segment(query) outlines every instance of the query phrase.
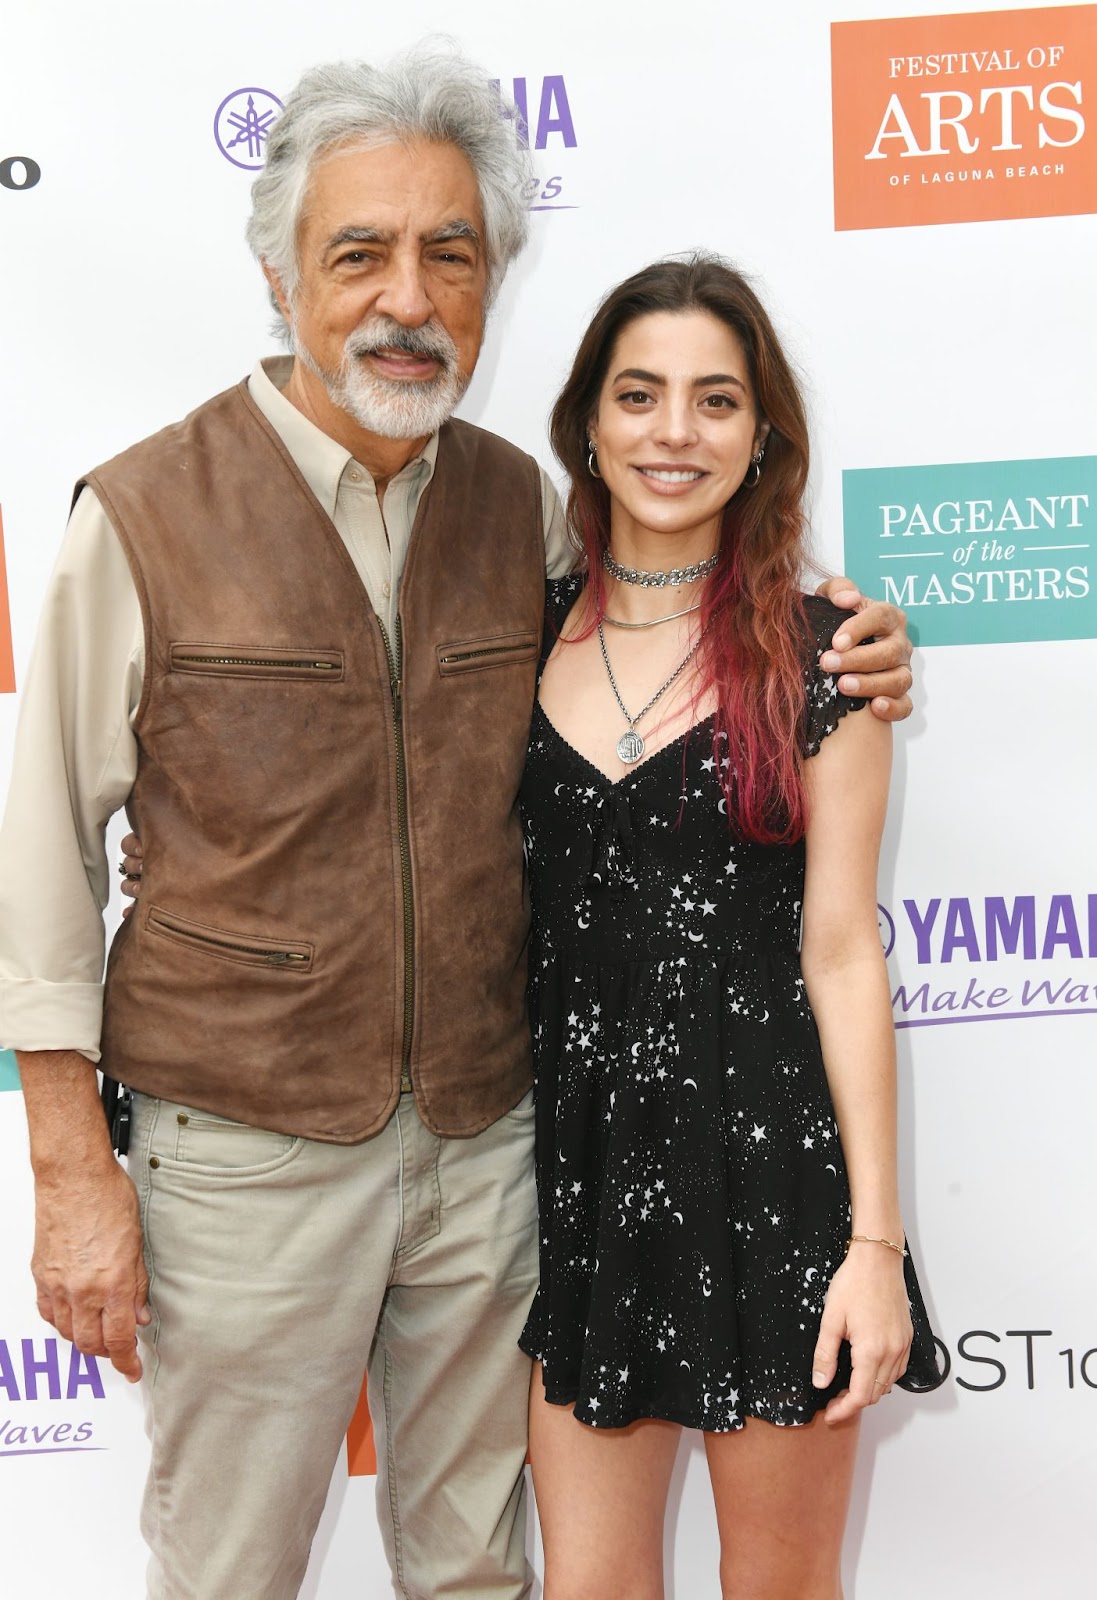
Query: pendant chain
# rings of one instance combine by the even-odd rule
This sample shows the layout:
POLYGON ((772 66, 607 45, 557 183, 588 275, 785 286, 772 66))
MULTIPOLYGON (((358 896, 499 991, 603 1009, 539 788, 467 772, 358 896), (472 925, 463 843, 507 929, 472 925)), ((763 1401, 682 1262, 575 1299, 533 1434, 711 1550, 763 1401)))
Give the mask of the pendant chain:
POLYGON ((610 662, 601 621, 597 622, 597 631, 603 659, 611 687, 617 703, 629 726, 628 731, 617 741, 617 752, 623 763, 630 764, 640 759, 645 749, 645 741, 636 728, 638 723, 680 676, 699 648, 702 636, 700 635, 676 669, 635 716, 630 714, 621 696, 610 662))

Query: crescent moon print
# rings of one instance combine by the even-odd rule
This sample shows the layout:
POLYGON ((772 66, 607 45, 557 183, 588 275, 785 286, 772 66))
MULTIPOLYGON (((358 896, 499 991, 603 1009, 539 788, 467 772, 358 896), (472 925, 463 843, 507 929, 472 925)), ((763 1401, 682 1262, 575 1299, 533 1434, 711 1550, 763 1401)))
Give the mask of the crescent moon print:
MULTIPOLYGON (((800 965, 799 940, 805 873, 804 844, 770 845, 729 828, 737 797, 720 786, 736 765, 732 742, 713 740, 712 722, 610 780, 566 744, 537 705, 519 799, 531 906, 528 1003, 537 1088, 536 1147, 541 1275, 521 1345, 542 1360, 547 1400, 574 1407, 581 1424, 615 1428, 674 1409, 674 1420, 706 1431, 737 1431, 750 1416, 788 1427, 808 1422, 821 1408, 810 1374, 823 1293, 848 1237, 849 1192, 819 1040, 800 965)), ((805 646, 804 738, 844 725, 848 701, 813 699, 817 657, 837 625, 829 603, 807 596, 803 611, 816 635, 805 646)), ((544 639, 555 641, 582 591, 582 580, 550 580, 544 639)), ((933 1387, 932 1356, 917 1355, 927 1327, 911 1293, 916 1332, 912 1368, 918 1386, 933 1387)), ((613 635, 606 625, 612 667, 660 634, 613 635)), ((591 644, 601 692, 613 701, 595 637, 591 644)), ((582 718, 562 708, 562 726, 577 732, 582 718)))

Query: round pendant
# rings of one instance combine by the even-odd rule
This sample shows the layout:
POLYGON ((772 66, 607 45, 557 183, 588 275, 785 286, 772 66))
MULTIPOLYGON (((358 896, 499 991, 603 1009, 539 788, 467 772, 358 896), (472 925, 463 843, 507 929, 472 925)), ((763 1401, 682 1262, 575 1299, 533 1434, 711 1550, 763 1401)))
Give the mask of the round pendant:
POLYGON ((637 761, 644 755, 645 743, 643 738, 635 728, 631 728, 618 739, 616 748, 619 758, 624 764, 631 764, 637 761))

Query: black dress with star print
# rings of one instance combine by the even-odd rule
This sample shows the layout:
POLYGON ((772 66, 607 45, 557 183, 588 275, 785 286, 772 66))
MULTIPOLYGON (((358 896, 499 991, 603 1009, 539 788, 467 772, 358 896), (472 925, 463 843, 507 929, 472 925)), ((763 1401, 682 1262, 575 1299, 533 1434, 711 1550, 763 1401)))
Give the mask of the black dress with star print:
MULTIPOLYGON (((621 1426, 656 1416, 708 1431, 732 1431, 754 1416, 785 1426, 804 1423, 850 1380, 848 1345, 830 1389, 812 1389, 811 1364, 827 1283, 843 1259, 850 1226, 849 1188, 816 1029, 800 972, 798 947, 805 846, 766 846, 737 840, 727 827, 709 721, 612 782, 564 741, 537 705, 521 795, 533 911, 530 953, 530 998, 537 1090, 537 1158, 540 1213, 540 1285, 520 1343, 543 1363, 546 1396, 594 1426, 621 1426)), ((811 597, 805 603, 816 645, 805 664, 804 753, 810 756, 859 702, 842 696, 816 662, 842 616, 830 603, 811 597)), ((941 1382, 922 1298, 909 1258, 905 1264, 915 1339, 903 1387, 927 1391, 941 1382)), ((576 579, 549 584, 549 617, 558 630, 579 592, 576 579)))

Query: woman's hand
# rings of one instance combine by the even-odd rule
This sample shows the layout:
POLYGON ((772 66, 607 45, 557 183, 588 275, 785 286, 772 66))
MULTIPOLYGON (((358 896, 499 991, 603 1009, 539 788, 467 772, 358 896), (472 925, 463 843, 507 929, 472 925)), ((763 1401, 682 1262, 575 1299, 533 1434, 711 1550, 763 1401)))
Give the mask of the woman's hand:
POLYGON ((878 1244, 854 1244, 829 1285, 813 1360, 813 1385, 823 1389, 833 1381, 841 1342, 846 1338, 851 1345, 852 1373, 849 1388, 830 1401, 823 1413, 828 1424, 843 1422, 864 1407, 877 1402, 906 1370, 913 1333, 900 1255, 878 1244))

